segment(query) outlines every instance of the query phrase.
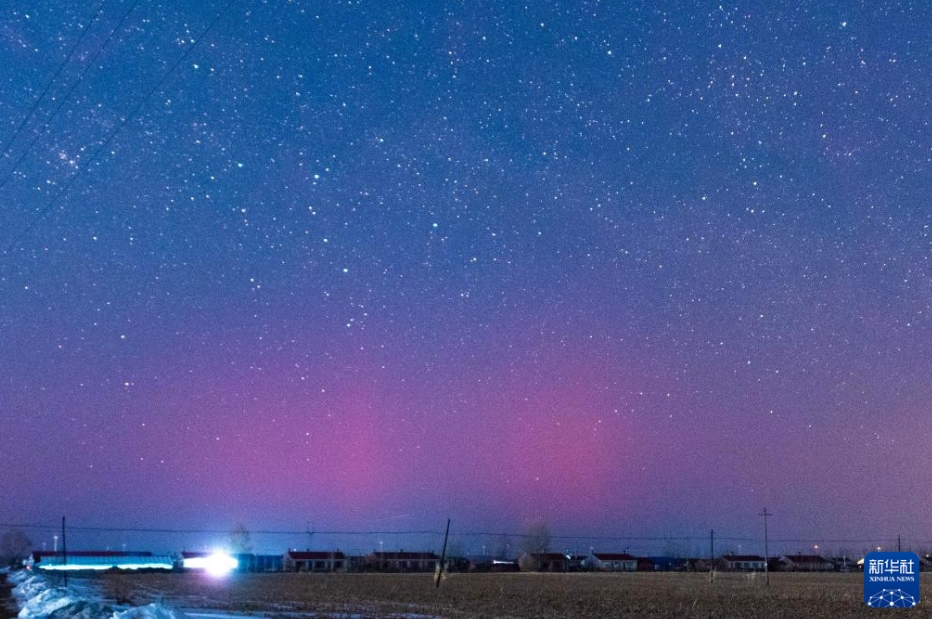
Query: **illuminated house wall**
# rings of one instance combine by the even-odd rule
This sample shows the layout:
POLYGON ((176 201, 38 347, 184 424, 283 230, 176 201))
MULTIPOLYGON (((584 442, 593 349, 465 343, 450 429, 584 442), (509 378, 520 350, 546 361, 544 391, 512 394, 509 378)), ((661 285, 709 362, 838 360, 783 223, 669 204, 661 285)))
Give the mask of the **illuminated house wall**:
POLYGON ((66 558, 60 553, 34 552, 32 565, 36 569, 52 571, 60 571, 64 570, 75 571, 83 570, 104 571, 112 569, 135 570, 171 570, 173 566, 173 558, 168 555, 154 555, 149 551, 135 552, 103 551, 77 551, 68 553, 66 558))
POLYGON ((299 551, 289 550, 284 557, 284 562, 283 566, 285 571, 310 572, 319 572, 342 571, 345 565, 345 556, 343 552, 335 551, 299 551))

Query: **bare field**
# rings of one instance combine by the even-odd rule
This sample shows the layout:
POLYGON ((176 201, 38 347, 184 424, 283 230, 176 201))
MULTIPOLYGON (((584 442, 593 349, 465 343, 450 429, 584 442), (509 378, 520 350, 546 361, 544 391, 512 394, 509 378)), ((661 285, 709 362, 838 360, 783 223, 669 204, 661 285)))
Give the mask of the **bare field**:
POLYGON ((785 618, 875 617, 884 613, 909 613, 910 617, 932 617, 932 574, 922 576, 922 600, 917 608, 905 610, 870 609, 863 604, 862 574, 772 574, 770 588, 764 586, 764 575, 716 574, 715 582, 709 582, 708 574, 452 574, 436 589, 432 575, 360 574, 250 574, 219 580, 196 574, 109 574, 101 577, 106 596, 140 605, 160 601, 184 609, 214 609, 237 613, 289 617, 313 613, 320 617, 368 617, 445 618, 591 618, 622 617, 636 619, 681 617, 698 618, 785 618))

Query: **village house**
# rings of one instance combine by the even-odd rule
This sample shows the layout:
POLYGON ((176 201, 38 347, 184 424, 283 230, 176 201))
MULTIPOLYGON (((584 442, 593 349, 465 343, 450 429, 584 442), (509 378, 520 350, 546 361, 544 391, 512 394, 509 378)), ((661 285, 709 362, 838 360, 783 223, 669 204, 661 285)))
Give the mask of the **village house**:
POLYGON ((100 571, 115 570, 172 570, 174 563, 172 557, 165 555, 155 555, 149 551, 104 551, 76 551, 70 552, 65 555, 61 552, 51 551, 36 551, 32 553, 31 560, 27 561, 27 565, 32 568, 48 571, 63 570, 100 571))
POLYGON ((838 568, 834 562, 817 555, 806 555, 798 554, 784 556, 779 559, 780 567, 783 571, 806 572, 819 572, 834 571, 838 568))
POLYGON ((525 553, 519 560, 522 571, 528 570, 546 572, 565 572, 569 570, 569 556, 559 553, 544 552, 542 553, 525 553))
POLYGON ((433 572, 441 559, 434 552, 411 552, 399 551, 397 552, 374 552, 367 555, 365 562, 365 569, 370 570, 388 572, 433 572))
POLYGON ((722 555, 716 563, 716 569, 723 571, 764 571, 766 563, 764 557, 756 555, 722 555))
POLYGON ((279 572, 283 570, 283 557, 281 554, 273 555, 264 555, 249 553, 236 553, 229 556, 237 561, 236 571, 241 572, 255 573, 266 572, 279 572))
POLYGON ((637 571, 637 559, 633 556, 627 553, 592 552, 585 562, 586 568, 596 571, 625 572, 632 572, 637 571))
POLYGON ((684 560, 682 571, 693 572, 705 572, 710 570, 714 566, 714 561, 704 558, 688 558, 684 560))
POLYGON ((284 557, 283 566, 285 571, 294 572, 332 572, 345 570, 345 556, 343 552, 337 551, 301 551, 289 550, 284 557))
POLYGON ((468 563, 465 571, 476 572, 515 572, 520 570, 517 561, 496 557, 492 555, 471 555, 465 558, 468 563))
POLYGON ((650 558, 642 556, 636 558, 637 564, 637 571, 642 572, 652 572, 656 570, 654 564, 650 558))
POLYGON ((665 556, 652 556, 647 558, 651 563, 653 571, 668 572, 672 572, 689 571, 689 560, 685 558, 665 556))

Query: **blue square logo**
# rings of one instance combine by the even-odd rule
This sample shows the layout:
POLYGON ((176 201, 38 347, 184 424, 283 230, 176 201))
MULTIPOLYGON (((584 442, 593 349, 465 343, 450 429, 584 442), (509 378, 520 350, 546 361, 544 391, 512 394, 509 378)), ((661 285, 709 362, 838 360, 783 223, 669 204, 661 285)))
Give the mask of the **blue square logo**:
POLYGON ((879 608, 906 608, 914 606, 919 602, 919 557, 913 552, 871 552, 864 558, 864 601, 869 606, 879 608))

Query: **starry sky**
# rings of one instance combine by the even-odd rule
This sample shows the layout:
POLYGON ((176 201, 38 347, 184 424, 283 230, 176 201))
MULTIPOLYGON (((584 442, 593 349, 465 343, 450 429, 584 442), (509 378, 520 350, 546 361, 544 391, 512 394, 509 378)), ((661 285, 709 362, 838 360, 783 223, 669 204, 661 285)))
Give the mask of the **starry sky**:
POLYGON ((104 527, 301 529, 440 530, 449 516, 462 531, 519 531, 528 519, 543 518, 562 535, 758 534, 765 505, 776 536, 808 538, 930 537, 932 350, 932 204, 932 7, 917 1, 803 2, 548 1, 400 2, 302 0, 11 2, 0 11, 0 523, 53 523, 65 513, 73 523, 104 527))

